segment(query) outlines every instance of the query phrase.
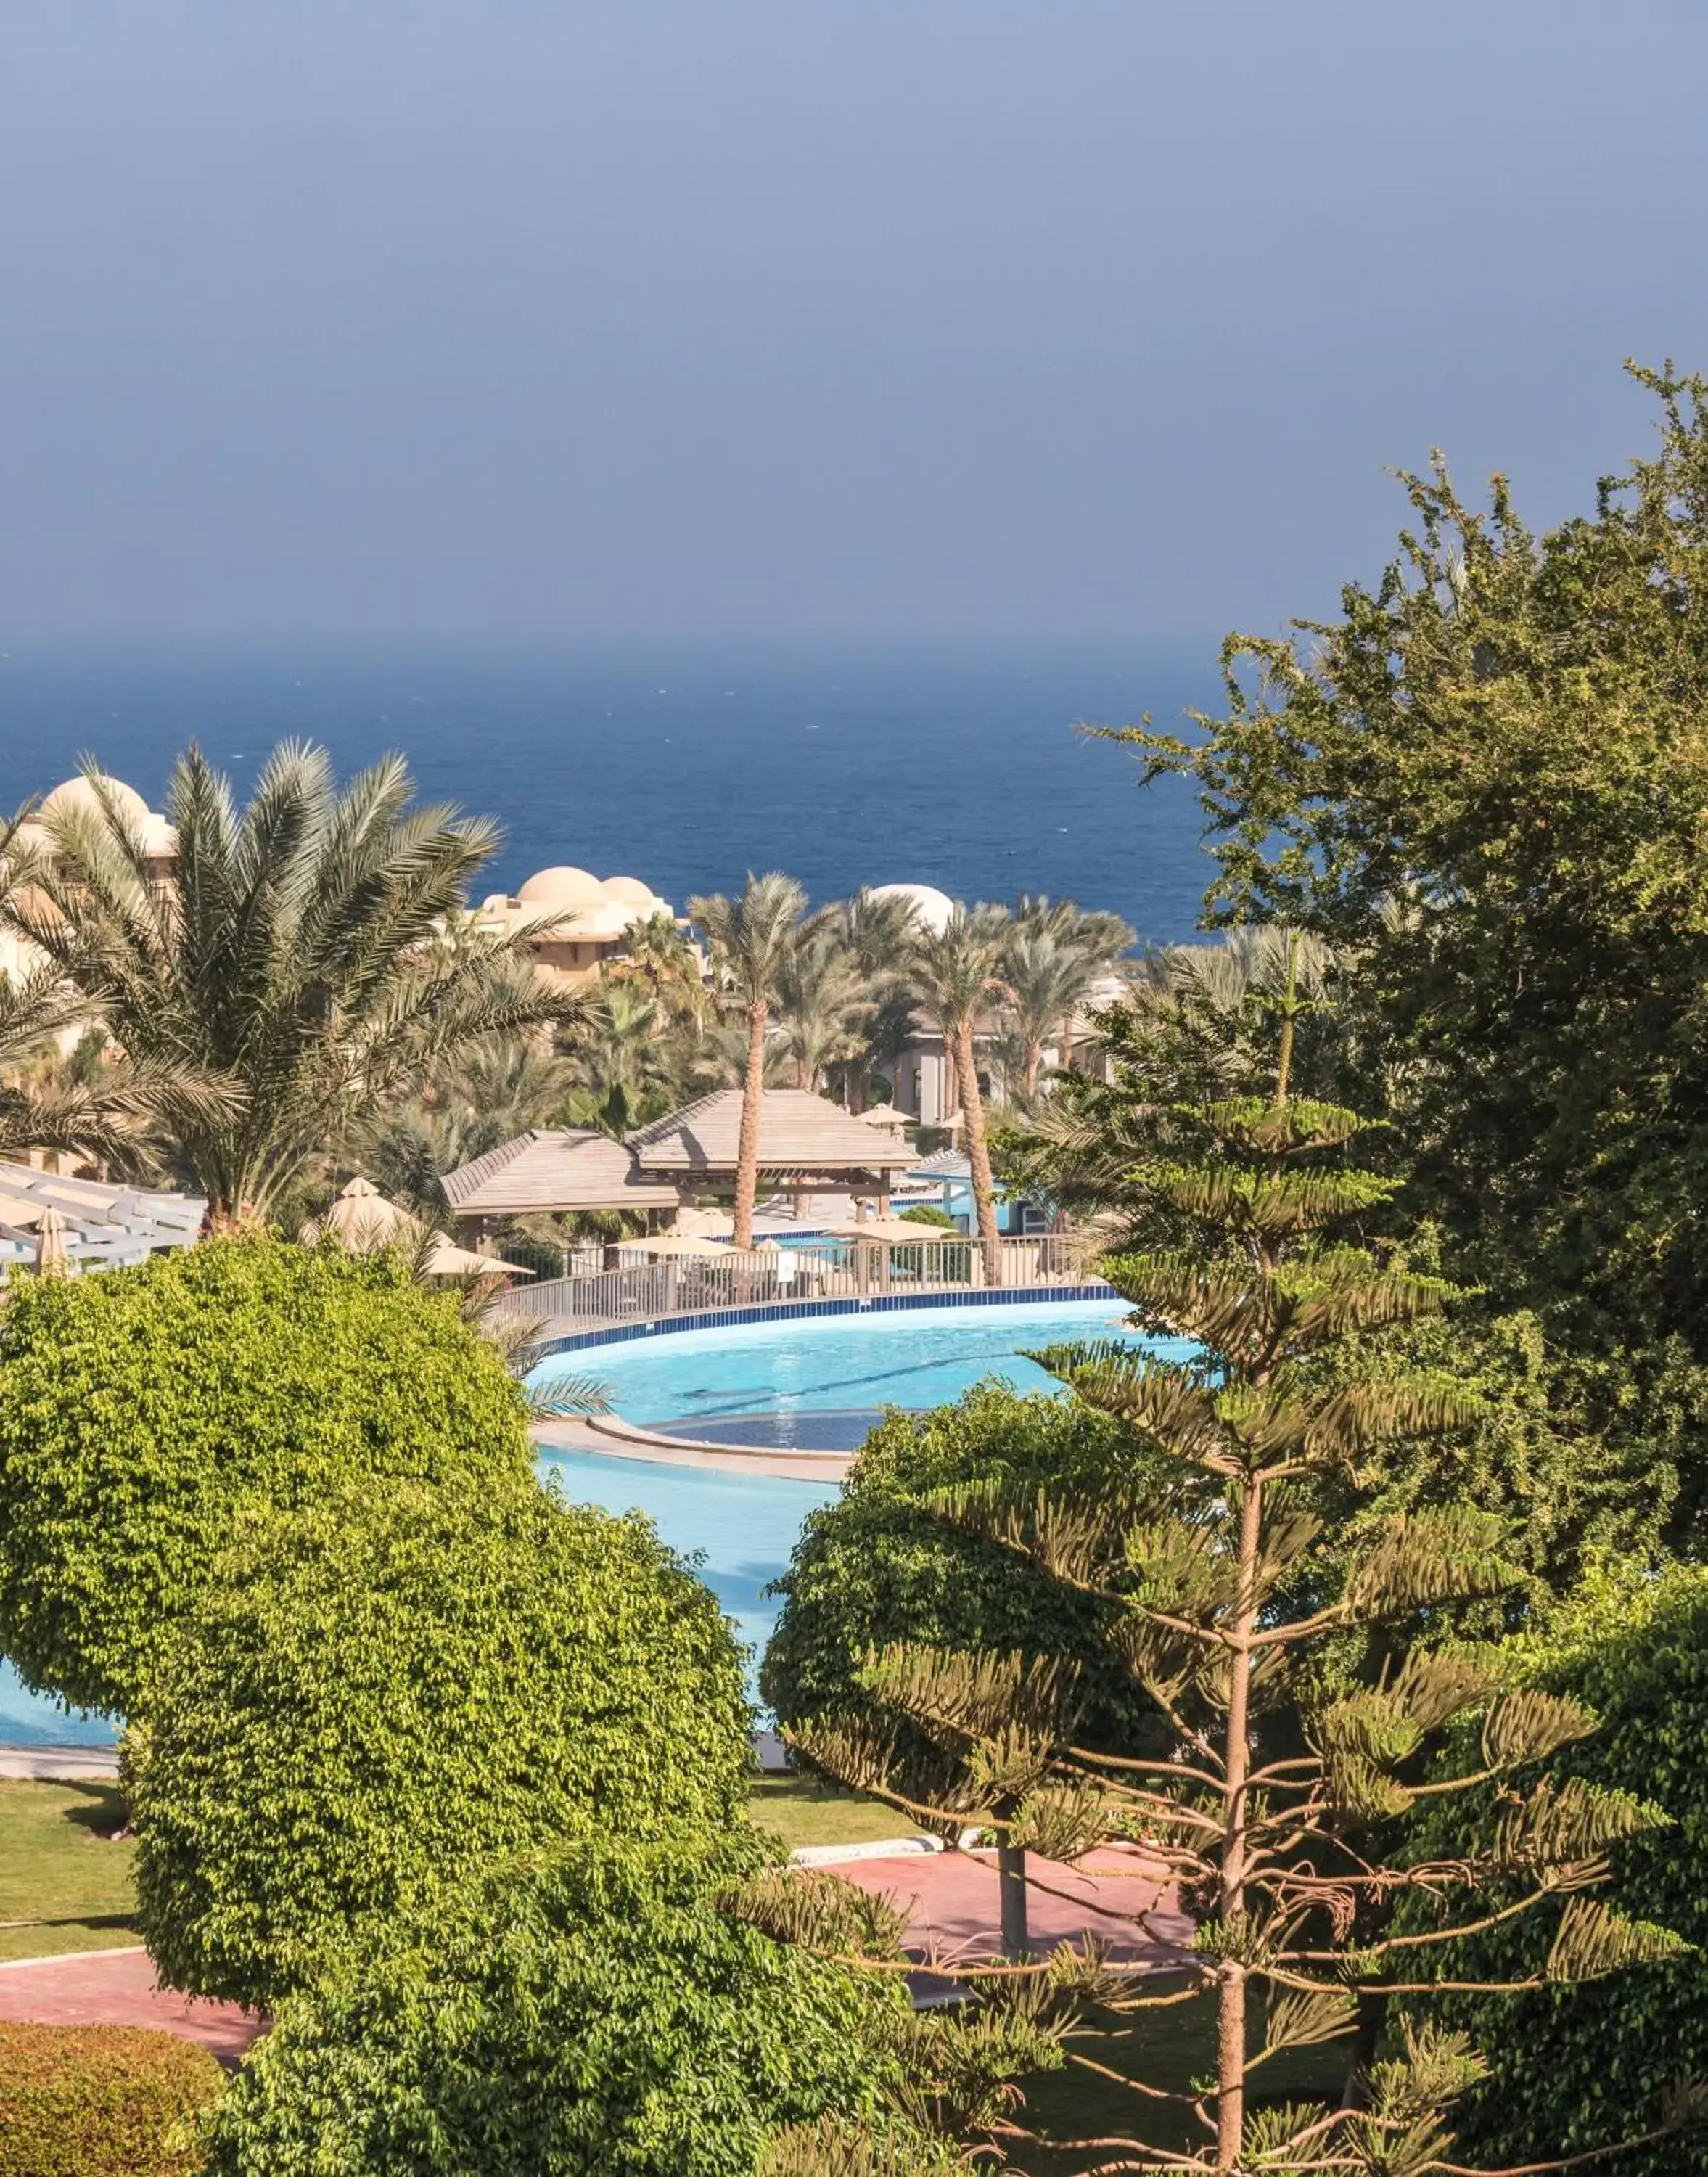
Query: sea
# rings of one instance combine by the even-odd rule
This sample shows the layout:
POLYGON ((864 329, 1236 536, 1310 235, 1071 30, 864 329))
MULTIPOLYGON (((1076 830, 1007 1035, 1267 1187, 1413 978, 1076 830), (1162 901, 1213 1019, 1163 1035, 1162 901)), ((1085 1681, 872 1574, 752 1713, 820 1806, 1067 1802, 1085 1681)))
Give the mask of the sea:
POLYGON ((693 894, 738 888, 749 870, 783 870, 799 878, 816 903, 889 881, 925 882, 969 903, 1041 894, 1121 914, 1145 943, 1189 936, 1210 871, 1192 789, 1176 779, 1143 788, 1134 752, 1077 733, 1078 725, 1186 727, 1188 712, 1216 705, 1216 640, 1143 645, 1058 641, 894 645, 720 640, 584 644, 32 642, 0 636, 0 810, 48 789, 90 756, 161 807, 175 755, 194 741, 244 796, 272 747, 286 739, 322 744, 343 776, 395 750, 405 755, 422 796, 497 820, 504 834, 483 890, 512 892, 533 870, 558 862, 638 876, 680 909, 693 894))

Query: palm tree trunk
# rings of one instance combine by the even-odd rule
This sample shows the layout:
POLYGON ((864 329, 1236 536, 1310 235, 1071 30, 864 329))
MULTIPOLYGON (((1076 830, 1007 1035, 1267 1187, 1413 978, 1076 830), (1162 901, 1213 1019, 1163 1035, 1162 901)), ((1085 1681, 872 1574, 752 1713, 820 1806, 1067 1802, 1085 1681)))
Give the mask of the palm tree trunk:
POLYGON ((969 1153, 978 1230, 981 1241, 986 1284, 995 1287, 1001 1284, 1001 1250, 996 1225, 994 1186, 985 1133, 984 1112, 974 1052, 971 1021, 958 1029, 955 1048, 956 1067, 959 1080, 962 1108, 966 1116, 969 1153))
POLYGON ((753 1247, 753 1223, 758 1173, 759 1136, 762 1110, 765 1041, 768 1017, 768 1004, 762 998, 748 1005, 749 1042, 744 1084, 734 1216, 734 1244, 737 1249, 748 1250, 753 1247))
POLYGON ((1042 1044, 1029 1037, 1027 1042, 1023 1080, 1024 1094, 1029 1102, 1036 1095, 1042 1060, 1042 1044))

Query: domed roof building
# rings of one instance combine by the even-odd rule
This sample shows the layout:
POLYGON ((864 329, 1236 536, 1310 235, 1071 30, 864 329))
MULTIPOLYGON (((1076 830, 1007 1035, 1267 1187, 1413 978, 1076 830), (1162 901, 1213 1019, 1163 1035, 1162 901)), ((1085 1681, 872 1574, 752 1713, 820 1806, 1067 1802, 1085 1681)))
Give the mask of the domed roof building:
POLYGON ((100 812, 102 794, 134 825, 145 826, 154 814, 142 795, 127 783, 104 773, 80 774, 60 783, 43 799, 40 810, 41 818, 67 817, 81 810, 100 812))
POLYGON ((603 903, 604 893, 599 880, 588 871, 573 865, 555 865, 536 873, 525 881, 516 897, 519 904, 538 908, 560 908, 572 912, 596 908, 603 903))
POLYGON ((934 935, 941 932, 953 917, 956 903, 940 889, 925 884, 898 882, 872 888, 870 897, 875 899, 900 899, 912 904, 921 926, 934 935))
POLYGON ((632 925, 661 914, 676 919, 674 908, 638 878, 621 875, 603 881, 577 865, 560 865, 538 871, 524 882, 515 895, 494 894, 483 900, 476 917, 476 926, 506 934, 524 925, 538 925, 528 945, 537 964, 574 987, 592 981, 605 962, 619 954, 632 925))
MULTIPOLYGON (((63 780, 43 797, 30 820, 19 826, 12 838, 13 857, 41 856, 51 864, 57 860, 55 827, 80 816, 101 816, 103 798, 140 842, 145 865, 152 876, 161 880, 171 875, 177 853, 176 831, 163 814, 150 809, 143 795, 124 781, 96 771, 63 780)), ((14 930, 0 930, 0 973, 19 980, 39 970, 46 963, 38 950, 14 930)), ((51 902, 35 887, 25 887, 15 897, 38 913, 52 913, 51 902)), ((73 1026, 63 1032, 60 1041, 68 1049, 80 1030, 73 1026)))

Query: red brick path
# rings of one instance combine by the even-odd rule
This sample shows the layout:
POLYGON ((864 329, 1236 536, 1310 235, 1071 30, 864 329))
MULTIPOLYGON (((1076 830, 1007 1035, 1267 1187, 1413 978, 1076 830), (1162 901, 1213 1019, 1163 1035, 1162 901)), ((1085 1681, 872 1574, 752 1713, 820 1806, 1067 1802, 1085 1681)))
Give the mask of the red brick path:
MULTIPOLYGON (((188 1998, 160 1989, 145 1951, 78 1953, 46 1960, 0 1963, 0 2019, 65 2025, 117 2024, 153 2027, 199 2043, 232 2065, 265 2028, 265 2021, 230 2005, 188 1998)), ((1167 1963, 1191 1935, 1191 1924, 1164 1895, 1154 1867, 1136 1852, 1116 1850, 1094 1854, 1087 1869, 1076 1869, 1033 1860, 1032 1871, 1048 1888, 1031 1890, 1029 1916, 1034 1941, 1045 1947, 1089 1931, 1110 1943, 1120 1955, 1167 1963), (1142 1924, 1132 1917, 1154 1907, 1142 1924)), ((870 1891, 889 1893, 909 1907, 909 1946, 948 1961, 988 1956, 996 1951, 999 1914, 994 1856, 985 1853, 946 1853, 841 1863, 832 1870, 870 1891)))
POLYGON ((233 2065, 264 2028, 264 2022, 232 2005, 188 1998, 160 1989, 146 1952, 135 1950, 75 1954, 45 1960, 0 1963, 0 2020, 61 2025, 112 2024, 153 2027, 202 2044, 222 2061, 233 2065))

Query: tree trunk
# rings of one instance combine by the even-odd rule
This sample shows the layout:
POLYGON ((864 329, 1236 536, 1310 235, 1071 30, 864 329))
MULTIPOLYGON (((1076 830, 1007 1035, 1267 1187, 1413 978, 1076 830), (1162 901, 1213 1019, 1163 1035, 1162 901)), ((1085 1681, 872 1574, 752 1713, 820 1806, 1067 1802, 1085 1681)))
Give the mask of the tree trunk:
POLYGON ((762 1110, 765 1040, 768 1018, 768 1004, 762 998, 748 1005, 749 1042, 743 1094, 734 1216, 734 1247, 750 1251, 753 1246, 753 1221, 758 1175, 759 1136, 762 1110))
POLYGON ((1042 1061, 1042 1045, 1029 1038, 1027 1043, 1023 1078, 1024 1094, 1029 1102, 1036 1096, 1042 1061))
MULTIPOLYGON (((1231 1650, 1225 1744, 1221 1913, 1225 1923, 1242 1913, 1247 1853, 1247 1779, 1249 1767, 1249 1701, 1252 1667, 1251 1640, 1256 1626, 1258 1562, 1262 1536, 1262 1486, 1248 1480, 1241 1519, 1238 1600, 1231 1650)), ((1217 2171, 1233 2174, 1241 2168, 1243 2143, 1248 1976, 1244 1964, 1229 1959, 1221 1968, 1218 2024, 1217 2171)))
POLYGON ((986 1284, 991 1286, 1001 1285, 1001 1249, 996 1225, 995 1192, 985 1133, 983 1106, 974 1060, 971 1023, 958 1029, 956 1040, 956 1064, 968 1134, 968 1146, 978 1230, 982 1247, 986 1284))
POLYGON ((1012 1961, 1023 1961, 1031 1956, 1025 1868, 1026 1856, 1023 1847, 1013 1847, 1003 1841, 1007 1831, 999 1829, 996 1858, 998 1872, 1001 1938, 1004 1956, 1012 1961))

